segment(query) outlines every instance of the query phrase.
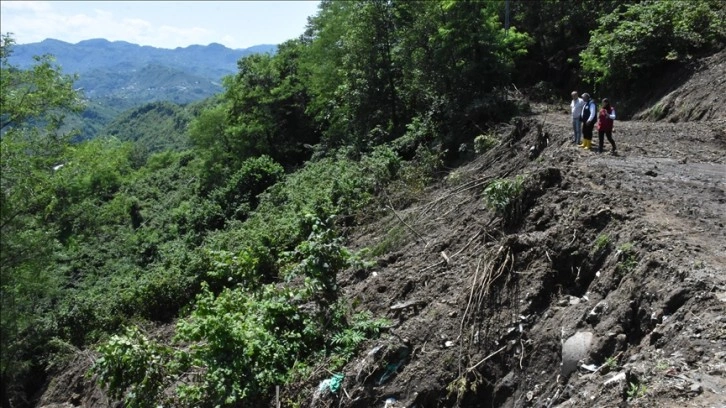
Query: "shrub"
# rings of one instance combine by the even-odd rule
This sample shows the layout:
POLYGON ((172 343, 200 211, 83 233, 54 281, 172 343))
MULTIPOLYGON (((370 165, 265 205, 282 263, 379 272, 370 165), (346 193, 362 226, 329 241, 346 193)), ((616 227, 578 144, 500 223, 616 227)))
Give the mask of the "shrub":
POLYGON ((605 248, 609 245, 610 241, 610 237, 606 234, 601 234, 596 238, 595 243, 595 251, 597 252, 605 248))
POLYGON ((492 133, 486 135, 482 134, 478 136, 474 139, 474 149, 477 154, 482 154, 486 152, 498 144, 498 140, 492 133))
POLYGON ((177 341, 192 342, 188 356, 191 366, 202 368, 200 381, 179 388, 180 397, 189 405, 202 407, 247 405, 252 406, 268 392, 271 387, 285 382, 296 360, 304 358, 305 353, 319 343, 320 333, 311 319, 299 310, 296 300, 300 299, 300 293, 284 288, 280 289, 266 284, 258 294, 253 295, 241 290, 226 289, 216 296, 205 288, 197 298, 196 306, 190 317, 178 323, 177 341))
POLYGON ((650 0, 626 5, 622 11, 604 14, 598 20, 597 28, 591 32, 591 39, 587 47, 580 55, 584 74, 594 79, 595 83, 612 92, 633 92, 630 85, 640 83, 647 84, 650 77, 669 62, 685 62, 694 54, 709 50, 719 49, 726 35, 723 23, 724 13, 722 4, 717 1, 699 1, 687 2, 655 1, 650 0))
POLYGON ((156 406, 155 401, 157 401, 171 374, 169 370, 172 365, 168 364, 173 356, 171 349, 160 345, 150 340, 135 327, 128 327, 123 335, 113 335, 109 341, 99 347, 101 357, 96 360, 91 371, 98 375, 98 379, 101 384, 108 387, 111 396, 115 398, 124 398, 126 407, 135 408, 151 408, 156 406))
POLYGON ((493 181, 485 188, 484 193, 486 203, 489 208, 494 210, 506 220, 510 220, 519 213, 521 196, 523 189, 523 185, 524 177, 518 176, 514 179, 498 179, 493 181))
POLYGON ((638 264, 638 260, 637 255, 634 250, 632 243, 624 243, 618 247, 618 257, 619 261, 616 267, 616 272, 621 275, 631 272, 636 268, 638 264))
POLYGON ((338 289, 336 280, 338 272, 347 267, 351 254, 343 244, 342 239, 336 235, 332 227, 332 217, 324 221, 308 214, 307 219, 311 226, 312 231, 307 239, 299 244, 294 251, 285 253, 283 259, 296 262, 287 271, 288 277, 299 276, 305 276, 306 295, 316 300, 320 305, 324 307, 334 302, 337 297, 338 289))
POLYGON ((227 183, 213 193, 223 210, 226 218, 245 219, 250 211, 256 207, 258 203, 257 196, 270 186, 282 180, 284 173, 283 167, 268 156, 260 156, 245 160, 239 170, 229 177, 227 183))

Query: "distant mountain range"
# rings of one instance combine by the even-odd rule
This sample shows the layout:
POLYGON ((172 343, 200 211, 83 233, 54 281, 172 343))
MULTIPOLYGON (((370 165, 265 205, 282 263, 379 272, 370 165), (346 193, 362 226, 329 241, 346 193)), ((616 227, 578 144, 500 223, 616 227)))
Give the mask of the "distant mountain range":
POLYGON ((103 39, 94 39, 72 44, 52 39, 47 39, 39 43, 15 44, 8 62, 21 68, 27 68, 34 63, 34 56, 49 54, 53 55, 65 74, 78 74, 79 78, 75 87, 82 88, 86 97, 93 102, 119 109, 126 109, 140 104, 158 101, 170 101, 178 103, 186 103, 202 99, 220 92, 222 78, 237 71, 237 61, 244 56, 256 53, 274 53, 277 47, 273 45, 259 45, 244 49, 231 49, 219 44, 213 43, 206 46, 194 45, 183 48, 164 49, 118 41, 113 42, 103 39))

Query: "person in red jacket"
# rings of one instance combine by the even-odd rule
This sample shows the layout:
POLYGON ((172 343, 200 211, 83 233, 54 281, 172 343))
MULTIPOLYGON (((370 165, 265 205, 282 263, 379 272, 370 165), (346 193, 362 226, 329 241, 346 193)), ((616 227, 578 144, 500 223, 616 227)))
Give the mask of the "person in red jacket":
POLYGON ((607 136, 608 140, 612 146, 611 154, 616 154, 616 145, 612 137, 613 124, 616 117, 615 111, 606 97, 602 101, 602 107, 598 115, 598 121, 599 153, 603 153, 604 143, 604 136, 607 136))

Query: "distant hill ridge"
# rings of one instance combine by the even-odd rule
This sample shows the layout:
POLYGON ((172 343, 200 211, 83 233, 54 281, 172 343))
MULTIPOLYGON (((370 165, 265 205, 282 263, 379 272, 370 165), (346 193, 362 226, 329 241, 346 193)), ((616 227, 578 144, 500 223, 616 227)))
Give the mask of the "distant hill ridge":
POLYGON ((158 101, 172 101, 178 103, 186 103, 206 98, 222 91, 221 79, 225 76, 236 72, 238 59, 256 53, 276 53, 276 45, 259 45, 244 49, 231 49, 217 43, 167 49, 139 45, 121 41, 109 41, 105 39, 86 40, 73 44, 54 39, 47 39, 39 43, 15 44, 8 62, 23 69, 34 64, 33 56, 48 54, 53 55, 65 74, 78 74, 77 87, 82 88, 86 97, 93 101, 119 109, 126 109, 140 104, 158 101))
POLYGON ((236 71, 236 62, 243 56, 256 53, 275 53, 277 46, 268 44, 258 45, 245 49, 231 49, 217 43, 206 45, 192 45, 182 48, 168 49, 137 45, 123 41, 109 41, 105 39, 90 39, 73 44, 54 39, 47 39, 39 43, 19 44, 14 45, 10 62, 22 68, 32 65, 34 55, 53 54, 66 73, 75 73, 82 74, 96 69, 114 67, 132 69, 152 63, 184 69, 196 74, 217 78, 236 71))
POLYGON ((156 102, 171 102, 182 105, 206 99, 223 91, 222 82, 223 77, 237 72, 237 61, 247 55, 258 53, 276 53, 277 46, 268 44, 258 45, 245 49, 231 49, 217 43, 167 49, 139 45, 121 41, 109 41, 105 39, 92 39, 73 44, 54 39, 48 39, 37 43, 14 45, 9 60, 10 64, 22 68, 27 68, 35 64, 34 56, 51 54, 62 68, 64 73, 79 75, 74 87, 81 89, 88 102, 87 111, 73 125, 82 128, 81 139, 94 138, 111 121, 123 111, 156 102))

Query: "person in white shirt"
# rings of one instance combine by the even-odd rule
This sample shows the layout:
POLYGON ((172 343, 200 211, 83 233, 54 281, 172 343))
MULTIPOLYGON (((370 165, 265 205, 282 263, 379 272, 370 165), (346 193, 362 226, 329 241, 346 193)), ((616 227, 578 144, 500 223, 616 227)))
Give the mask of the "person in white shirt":
POLYGON ((572 98, 571 105, 571 109, 573 132, 573 136, 571 141, 576 144, 580 144, 582 135, 582 125, 580 119, 581 112, 585 103, 583 99, 579 97, 577 91, 573 91, 571 94, 572 98))

